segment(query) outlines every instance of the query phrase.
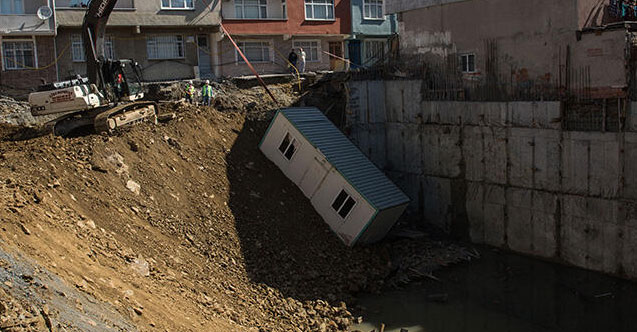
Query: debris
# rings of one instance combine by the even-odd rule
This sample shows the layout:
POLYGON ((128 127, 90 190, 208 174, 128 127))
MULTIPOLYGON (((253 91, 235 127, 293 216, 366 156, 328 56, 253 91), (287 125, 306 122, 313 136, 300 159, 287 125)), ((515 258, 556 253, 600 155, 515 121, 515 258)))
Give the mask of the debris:
POLYGON ((141 187, 139 184, 132 180, 128 180, 126 186, 130 191, 139 196, 141 187))
POLYGON ((146 277, 150 275, 150 271, 149 264, 140 254, 131 264, 131 269, 141 276, 146 277))
POLYGON ((20 227, 23 232, 27 235, 31 235, 31 231, 22 223, 20 223, 20 227))

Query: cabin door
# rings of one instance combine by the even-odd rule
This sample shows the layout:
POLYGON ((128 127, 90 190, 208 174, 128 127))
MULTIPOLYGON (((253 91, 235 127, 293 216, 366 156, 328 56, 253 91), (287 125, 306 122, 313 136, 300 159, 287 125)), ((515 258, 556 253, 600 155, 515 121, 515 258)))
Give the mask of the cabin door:
POLYGON ((311 199, 318 188, 320 184, 327 174, 328 170, 326 160, 314 158, 313 162, 301 179, 299 186, 306 196, 311 199))

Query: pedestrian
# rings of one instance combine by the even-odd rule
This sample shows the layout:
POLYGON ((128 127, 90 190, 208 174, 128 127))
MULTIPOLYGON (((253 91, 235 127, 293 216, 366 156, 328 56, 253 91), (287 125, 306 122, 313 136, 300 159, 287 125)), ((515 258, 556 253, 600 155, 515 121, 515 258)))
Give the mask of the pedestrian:
POLYGON ((288 56, 288 60, 290 64, 290 70, 293 75, 296 71, 296 66, 298 57, 294 49, 291 49, 291 50, 288 56))
POLYGON ((305 69, 306 61, 306 54, 303 48, 299 48, 300 58, 300 63, 298 69, 299 69, 299 73, 304 73, 305 69))
POLYGON ((209 80, 206 80, 204 85, 202 89, 202 96, 203 100, 202 101, 204 106, 211 106, 213 102, 214 96, 213 94, 213 90, 209 80))
POLYGON ((186 90, 186 98, 187 102, 192 104, 194 100, 195 88, 192 80, 191 80, 187 82, 185 90, 186 90))

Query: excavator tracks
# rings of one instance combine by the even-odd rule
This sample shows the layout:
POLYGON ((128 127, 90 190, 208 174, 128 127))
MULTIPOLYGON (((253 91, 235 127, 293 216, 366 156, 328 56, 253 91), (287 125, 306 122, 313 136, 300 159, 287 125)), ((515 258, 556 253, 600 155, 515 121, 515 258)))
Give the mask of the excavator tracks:
POLYGON ((116 106, 100 113, 95 116, 94 123, 94 128, 97 133, 111 133, 117 129, 122 127, 131 125, 135 123, 148 120, 156 124, 158 116, 158 106, 155 102, 144 101, 140 102, 134 102, 116 106))

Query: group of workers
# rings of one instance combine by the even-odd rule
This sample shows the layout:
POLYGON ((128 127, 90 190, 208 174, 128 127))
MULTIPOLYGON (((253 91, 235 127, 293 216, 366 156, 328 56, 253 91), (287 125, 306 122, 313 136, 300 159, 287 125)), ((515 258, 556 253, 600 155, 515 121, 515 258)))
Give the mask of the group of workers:
POLYGON ((298 56, 294 49, 291 50, 288 56, 288 60, 290 68, 290 70, 293 74, 297 72, 300 74, 304 72, 305 70, 306 58, 306 54, 303 48, 299 48, 299 52, 298 56), (297 65, 297 61, 300 59, 298 66, 297 65))
MULTIPOLYGON (((299 52, 298 56, 294 49, 291 50, 288 58, 290 70, 293 74, 298 72, 299 75, 305 71, 306 58, 306 54, 303 48, 299 48, 299 52)), ((202 105, 206 106, 210 106, 214 104, 214 93, 211 85, 209 80, 206 80, 202 88, 201 97, 202 95, 202 105)), ((194 84, 195 83, 191 80, 186 83, 185 89, 186 97, 186 101, 190 103, 195 103, 195 94, 196 90, 194 84)))
MULTIPOLYGON (((209 80, 206 80, 202 88, 202 93, 201 91, 202 99, 202 105, 209 106, 213 105, 214 101, 214 93, 211 85, 209 80)), ((194 103, 195 95, 195 88, 194 84, 191 79, 186 85, 185 91, 186 93, 186 100, 190 103, 194 103)))

